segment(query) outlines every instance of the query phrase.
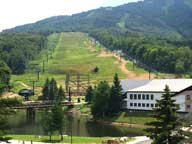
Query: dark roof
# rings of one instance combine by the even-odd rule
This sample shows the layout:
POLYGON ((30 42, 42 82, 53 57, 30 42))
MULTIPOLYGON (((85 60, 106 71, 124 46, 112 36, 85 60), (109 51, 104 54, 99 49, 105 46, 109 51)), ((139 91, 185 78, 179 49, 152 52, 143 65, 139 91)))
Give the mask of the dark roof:
POLYGON ((30 89, 21 89, 18 94, 22 96, 24 96, 29 95, 27 96, 32 95, 33 95, 33 91, 30 89))

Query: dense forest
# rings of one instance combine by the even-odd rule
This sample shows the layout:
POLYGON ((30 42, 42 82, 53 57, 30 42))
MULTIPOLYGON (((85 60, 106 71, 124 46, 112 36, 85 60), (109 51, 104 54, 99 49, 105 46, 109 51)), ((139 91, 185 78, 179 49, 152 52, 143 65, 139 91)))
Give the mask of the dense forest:
POLYGON ((9 83, 11 72, 10 68, 2 61, 0 61, 0 95, 5 89, 6 91, 9 87, 9 83))
POLYGON ((24 72, 27 61, 34 59, 35 55, 44 47, 45 39, 42 35, 34 34, 36 35, 28 34, 10 34, 16 32, 22 33, 27 32, 33 33, 40 32, 47 35, 51 33, 58 32, 78 31, 85 32, 89 34, 111 50, 122 50, 126 58, 130 58, 146 68, 151 70, 178 74, 185 73, 192 73, 192 21, 191 17, 192 13, 192 0, 145 0, 140 2, 130 3, 116 7, 110 7, 102 8, 68 16, 57 16, 45 19, 34 23, 16 27, 12 29, 6 30, 0 36, 0 53, 1 55, 0 60, 3 60, 11 69, 14 74, 20 74, 24 72))
POLYGON ((192 39, 183 39, 177 40, 173 39, 169 39, 158 37, 152 37, 134 33, 120 34, 108 31, 103 30, 99 30, 97 31, 93 31, 90 35, 100 42, 106 47, 110 49, 111 51, 116 50, 122 50, 122 51, 125 55, 125 57, 129 57, 130 59, 135 60, 138 64, 143 66, 152 70, 165 72, 179 74, 187 73, 191 73, 192 69, 192 39))
POLYGON ((46 36, 41 35, 43 34, 38 34, 20 33, 16 33, 12 34, 1 34, 0 37, 0 60, 6 63, 10 68, 13 74, 20 74, 24 73, 26 68, 29 61, 34 59, 39 53, 42 49, 46 47, 46 36))
POLYGON ((192 28, 191 30, 192 21, 191 17, 192 13, 192 0, 145 0, 143 1, 136 2, 134 3, 130 3, 116 7, 104 7, 97 9, 77 14, 70 16, 57 16, 45 19, 32 24, 22 25, 24 26, 18 26, 12 29, 6 30, 3 32, 30 32, 39 31, 43 32, 47 31, 52 32, 75 31, 89 32, 94 29, 107 29, 112 31, 117 29, 123 33, 130 32, 135 32, 142 33, 148 35, 158 36, 179 38, 184 37, 192 37, 192 28))

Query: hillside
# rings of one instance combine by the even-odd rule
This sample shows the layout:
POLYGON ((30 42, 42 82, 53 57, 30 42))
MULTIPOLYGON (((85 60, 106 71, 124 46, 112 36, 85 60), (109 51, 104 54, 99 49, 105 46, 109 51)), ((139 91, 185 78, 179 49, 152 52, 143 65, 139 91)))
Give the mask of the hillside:
POLYGON ((12 82, 17 83, 16 91, 23 87, 29 87, 32 85, 31 81, 37 79, 37 74, 34 70, 33 65, 37 66, 41 69, 40 76, 40 80, 36 84, 36 86, 42 86, 47 78, 55 78, 59 84, 63 85, 64 83, 66 73, 75 74, 79 73, 85 75, 89 74, 91 83, 95 84, 101 80, 106 80, 111 82, 115 73, 117 73, 122 80, 127 78, 132 79, 148 79, 148 72, 143 69, 135 67, 134 72, 132 68, 132 63, 121 58, 121 63, 119 57, 119 56, 113 54, 104 50, 103 46, 93 43, 92 39, 83 33, 61 33, 57 34, 53 34, 48 37, 48 51, 46 50, 42 51, 37 59, 30 62, 29 66, 25 74, 21 75, 12 75, 12 82), (94 74, 93 70, 97 66, 100 70, 94 74), (45 70, 43 73, 43 60, 45 63, 45 70), (47 52, 49 53, 49 57, 48 62, 46 61, 47 57, 47 52))
POLYGON ((179 38, 183 36, 186 37, 192 37, 192 28, 191 30, 192 22, 191 16, 192 14, 192 4, 191 0, 145 0, 140 2, 134 3, 130 3, 122 6, 114 7, 102 8, 70 16, 58 16, 39 21, 35 23, 21 26, 8 30, 3 32, 26 32, 31 31, 52 32, 75 31, 79 31, 88 32, 94 29, 109 29, 112 31, 118 31, 122 33, 130 32, 134 32, 143 33, 149 35, 163 36, 179 38))

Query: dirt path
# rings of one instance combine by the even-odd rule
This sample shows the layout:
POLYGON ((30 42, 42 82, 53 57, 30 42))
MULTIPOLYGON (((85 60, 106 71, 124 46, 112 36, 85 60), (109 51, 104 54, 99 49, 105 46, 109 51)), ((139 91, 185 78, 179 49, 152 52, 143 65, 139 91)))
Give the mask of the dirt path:
POLYGON ((2 94, 1 98, 14 98, 19 97, 19 95, 11 92, 6 92, 2 94))
MULTIPOLYGON (((97 57, 107 58, 108 57, 112 57, 116 58, 115 64, 118 64, 120 69, 122 72, 123 73, 125 74, 127 79, 149 79, 149 75, 150 74, 146 73, 137 74, 133 71, 128 70, 126 66, 128 62, 128 61, 123 58, 121 58, 116 54, 110 53, 112 52, 106 52, 104 49, 97 57)), ((84 44, 87 48, 88 49, 92 52, 95 52, 96 50, 92 45, 85 41, 84 40, 84 44)), ((151 74, 151 78, 153 78, 156 76, 153 74, 151 74)))
MULTIPOLYGON (((104 58, 109 57, 114 57, 118 60, 114 63, 119 64, 119 67, 122 72, 126 75, 128 79, 148 79, 149 77, 148 73, 144 74, 136 74, 135 72, 131 71, 128 70, 126 66, 128 62, 128 61, 123 58, 121 58, 117 55, 116 54, 108 53, 104 51, 102 52, 97 56, 100 57, 106 57, 104 58)), ((155 75, 151 75, 151 78, 155 77, 153 76, 155 75)))

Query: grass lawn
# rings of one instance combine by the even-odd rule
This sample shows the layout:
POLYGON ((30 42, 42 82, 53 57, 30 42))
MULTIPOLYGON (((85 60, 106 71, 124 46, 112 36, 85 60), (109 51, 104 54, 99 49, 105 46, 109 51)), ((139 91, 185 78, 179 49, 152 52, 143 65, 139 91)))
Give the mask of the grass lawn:
MULTIPOLYGON (((118 62, 116 58, 112 57, 97 57, 104 49, 100 44, 94 44, 87 34, 81 33, 77 33, 69 32, 67 33, 56 33, 48 36, 48 40, 47 49, 42 50, 42 52, 37 56, 36 60, 31 61, 29 64, 25 74, 21 75, 12 75, 11 83, 14 87, 13 92, 18 92, 21 88, 32 87, 32 80, 37 80, 37 74, 36 70, 39 69, 41 70, 40 75, 40 80, 36 82, 35 87, 42 87, 47 77, 48 78, 55 78, 59 85, 64 85, 65 73, 71 73, 90 74, 90 81, 93 85, 97 84, 100 80, 106 80, 112 82, 114 74, 118 73, 120 79, 124 79, 128 77, 120 70, 118 62), (97 66, 99 69, 98 73, 93 73, 92 70, 97 66), (42 72, 43 66, 43 60, 44 62, 44 67, 45 73, 42 72), (48 57, 48 62, 47 60, 48 57)), ((134 70, 133 69, 132 62, 128 61, 126 68, 131 71, 137 74, 146 74, 149 73, 145 70, 136 66, 134 70)), ((159 74, 159 77, 165 77, 164 74, 159 74)), ((37 93, 39 93, 42 91, 38 88, 37 93)))
POLYGON ((153 114, 152 112, 144 111, 132 111, 134 112, 129 113, 131 112, 122 112, 116 116, 108 118, 109 117, 105 118, 104 119, 104 120, 116 122, 128 123, 135 124, 144 125, 148 122, 150 122, 154 120, 154 118, 152 118, 152 114, 153 114))
POLYGON ((98 57, 99 53, 100 55, 101 49, 97 46, 93 45, 89 38, 85 34, 81 33, 63 33, 60 35, 60 39, 52 59, 48 66, 48 72, 54 74, 64 74, 68 72, 73 73, 90 74, 91 80, 101 80, 105 79, 108 80, 112 80, 113 77, 115 73, 118 73, 121 78, 125 78, 125 75, 122 73, 117 64, 115 64, 116 59, 111 57, 104 58, 102 57, 98 57), (92 73, 92 71, 96 66, 99 68, 99 72, 95 74, 92 73))
MULTIPOLYGON (((104 120, 112 122, 129 123, 143 125, 145 125, 145 123, 150 122, 154 120, 154 118, 152 118, 153 112, 149 111, 133 111, 131 112, 122 112, 117 115, 112 117, 108 117, 102 118, 99 120, 104 120)), ((79 111, 82 113, 87 114, 91 114, 91 109, 90 111, 91 105, 86 104, 79 106, 79 111)))
MULTIPOLYGON (((75 144, 100 144, 103 142, 101 141, 107 140, 112 138, 108 137, 81 137, 73 136, 72 138, 72 142, 75 144)), ((15 140, 18 140, 31 141, 31 140, 37 142, 50 142, 48 136, 41 136, 41 138, 36 137, 33 135, 7 135, 7 137, 10 137, 15 140)), ((63 141, 60 141, 60 136, 52 136, 52 142, 55 143, 70 143, 71 141, 71 137, 69 136, 65 136, 63 141)), ((134 140, 133 138, 130 138, 129 141, 134 140)))
POLYGON ((92 41, 86 34, 80 33, 62 33, 58 34, 53 34, 48 37, 48 46, 47 50, 43 50, 39 55, 36 60, 31 61, 25 74, 21 75, 12 75, 11 83, 14 87, 13 91, 17 93, 19 89, 28 87, 32 87, 32 80, 37 80, 37 74, 36 70, 37 68, 42 70, 43 66, 43 60, 45 67, 45 72, 40 72, 40 80, 36 82, 35 87, 42 87, 44 83, 47 78, 55 78, 60 85, 64 85, 65 74, 69 72, 72 73, 89 74, 91 83, 95 84, 102 80, 112 81, 114 74, 117 73, 119 74, 120 78, 125 78, 125 75, 121 71, 118 66, 118 64, 115 64, 116 59, 112 57, 108 57, 104 58, 102 57, 98 57, 101 51, 101 47, 98 45, 93 45, 92 41), (99 68, 99 72, 95 74, 91 72, 96 66, 99 68), (49 58, 47 63, 47 54, 49 54, 49 58))

